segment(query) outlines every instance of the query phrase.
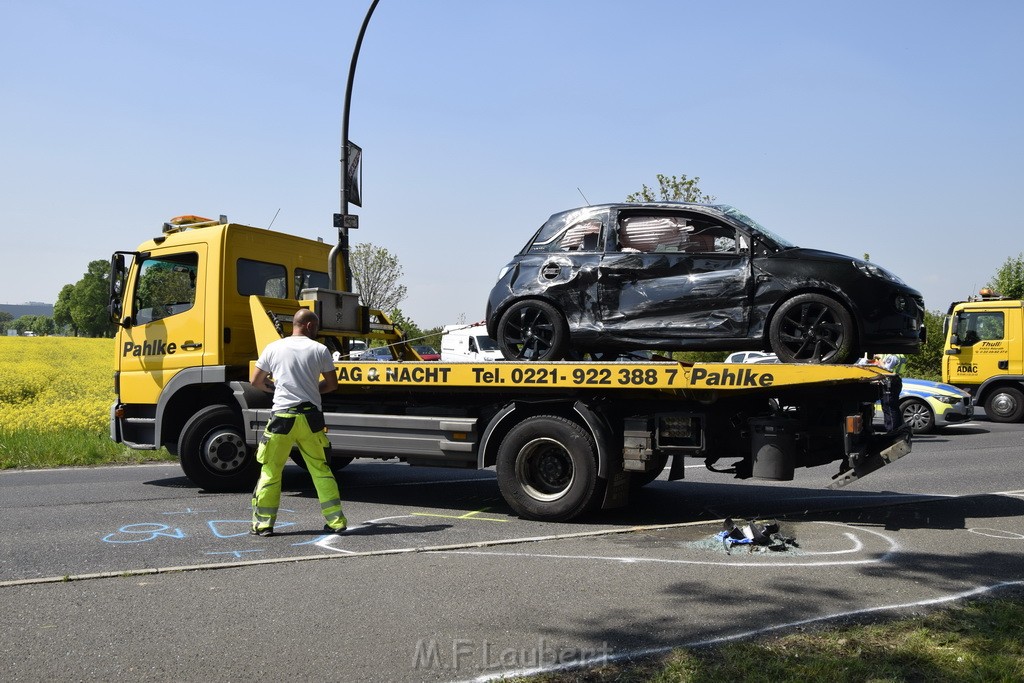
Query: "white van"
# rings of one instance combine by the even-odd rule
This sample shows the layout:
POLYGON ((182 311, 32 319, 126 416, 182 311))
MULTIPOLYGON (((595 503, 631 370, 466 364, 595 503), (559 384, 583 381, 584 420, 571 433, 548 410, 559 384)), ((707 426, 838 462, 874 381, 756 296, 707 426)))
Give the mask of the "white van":
POLYGON ((442 331, 440 360, 444 362, 461 361, 492 361, 503 360, 503 356, 495 341, 487 335, 486 326, 481 323, 469 325, 446 325, 442 331))
MULTIPOLYGON (((367 348, 366 341, 359 339, 349 339, 349 351, 348 360, 358 360, 362 354, 366 352, 367 348)), ((343 360, 341 353, 337 351, 333 353, 333 360, 336 362, 343 360)))

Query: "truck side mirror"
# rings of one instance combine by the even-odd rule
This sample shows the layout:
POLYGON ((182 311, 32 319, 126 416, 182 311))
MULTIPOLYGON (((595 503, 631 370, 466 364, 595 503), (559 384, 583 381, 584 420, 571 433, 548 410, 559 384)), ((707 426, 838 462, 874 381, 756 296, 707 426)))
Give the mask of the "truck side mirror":
POLYGON ((120 253, 115 253, 111 259, 111 263, 108 286, 108 303, 107 308, 110 320, 116 324, 121 325, 122 300, 125 270, 125 265, 124 256, 120 253))
POLYGON ((130 313, 125 317, 123 305, 127 275, 125 258, 126 254, 132 257, 135 263, 139 263, 148 258, 150 252, 115 252, 111 258, 108 287, 108 298, 107 309, 110 321, 122 327, 129 328, 132 324, 132 318, 130 313))

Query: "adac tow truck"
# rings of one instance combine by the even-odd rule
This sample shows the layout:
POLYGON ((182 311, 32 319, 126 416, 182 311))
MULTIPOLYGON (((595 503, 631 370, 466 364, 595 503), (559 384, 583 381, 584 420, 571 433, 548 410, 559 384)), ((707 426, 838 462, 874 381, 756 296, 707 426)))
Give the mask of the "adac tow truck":
POLYGON ((253 453, 270 415, 270 396, 251 387, 246 379, 261 348, 291 331, 291 316, 300 306, 314 309, 322 319, 321 341, 344 357, 350 337, 384 340, 393 348, 394 362, 338 362, 339 389, 323 398, 333 466, 338 470, 355 458, 398 459, 412 465, 495 469, 504 500, 521 516, 549 521, 570 519, 590 509, 621 506, 660 474, 672 455, 669 480, 682 479, 686 458, 701 460, 709 469, 742 478, 792 480, 795 469, 837 463, 832 487, 842 486, 910 452, 910 433, 873 433, 871 421, 884 370, 859 366, 694 364, 671 362, 444 363, 422 361, 385 314, 360 306, 357 294, 333 290, 322 265, 333 259, 342 272, 348 264, 322 242, 219 220, 185 217, 164 225, 164 232, 131 252, 115 252, 111 262, 110 311, 118 327, 111 437, 139 450, 164 447, 179 456, 185 474, 202 489, 223 490, 251 486, 258 470, 253 453))
POLYGON ((984 407, 986 416, 992 421, 1010 423, 1024 420, 1024 301, 1000 296, 988 288, 982 288, 977 296, 951 303, 944 321, 944 337, 946 341, 942 366, 942 381, 966 390, 971 393, 975 405, 984 407))

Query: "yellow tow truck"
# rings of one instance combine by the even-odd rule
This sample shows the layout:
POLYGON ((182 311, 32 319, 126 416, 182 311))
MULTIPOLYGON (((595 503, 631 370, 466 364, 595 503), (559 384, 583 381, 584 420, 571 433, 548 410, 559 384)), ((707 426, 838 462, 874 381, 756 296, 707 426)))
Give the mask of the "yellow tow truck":
POLYGON ((544 520, 568 520, 590 509, 623 506, 661 473, 673 455, 668 479, 682 479, 686 458, 701 460, 709 469, 742 478, 792 480, 796 469, 833 463, 839 466, 831 487, 842 486, 910 452, 910 432, 874 433, 870 423, 885 371, 867 366, 692 364, 663 360, 619 362, 453 363, 421 360, 398 327, 382 312, 363 307, 355 294, 330 287, 347 268, 342 248, 280 232, 187 215, 164 224, 162 232, 133 251, 116 252, 111 259, 110 313, 116 323, 115 394, 110 423, 111 439, 138 449, 166 448, 179 456, 184 473, 198 486, 213 491, 251 487, 258 472, 254 451, 270 415, 270 396, 249 386, 248 376, 261 348, 290 331, 292 314, 300 307, 312 308, 321 318, 320 340, 338 354, 339 390, 323 397, 332 464, 338 470, 356 458, 397 459, 413 465, 495 469, 502 496, 520 516, 544 520), (384 340, 393 351, 393 361, 347 361, 348 339, 384 340))
POLYGON ((984 287, 977 296, 964 301, 953 302, 949 307, 944 324, 945 349, 942 366, 943 382, 959 387, 971 393, 975 404, 984 408, 986 416, 992 421, 1008 423, 1021 421, 1024 416, 1024 301, 1002 297, 984 287))

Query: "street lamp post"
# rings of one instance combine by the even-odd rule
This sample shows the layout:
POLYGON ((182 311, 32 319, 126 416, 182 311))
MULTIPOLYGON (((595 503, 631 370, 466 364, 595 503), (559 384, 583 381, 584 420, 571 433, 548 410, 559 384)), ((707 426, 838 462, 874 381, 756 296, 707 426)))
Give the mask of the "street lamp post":
MULTIPOLYGON (((379 0, 372 0, 364 19, 355 44, 348 75, 342 119, 340 214, 334 214, 334 225, 339 231, 339 242, 330 252, 328 268, 331 289, 338 290, 336 266, 337 254, 341 252, 344 271, 345 291, 352 292, 352 279, 349 261, 349 230, 358 227, 357 216, 348 214, 351 192, 357 188, 355 168, 350 168, 351 156, 351 144, 349 140, 349 117, 354 78, 361 45, 369 22, 379 0)), ((355 203, 361 207, 361 199, 357 197, 355 203)))

